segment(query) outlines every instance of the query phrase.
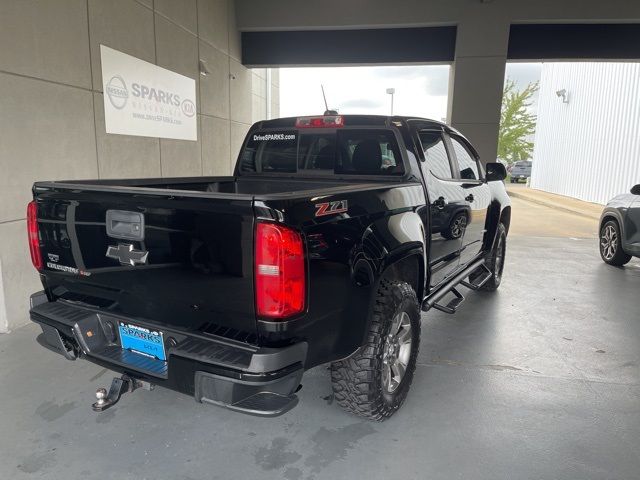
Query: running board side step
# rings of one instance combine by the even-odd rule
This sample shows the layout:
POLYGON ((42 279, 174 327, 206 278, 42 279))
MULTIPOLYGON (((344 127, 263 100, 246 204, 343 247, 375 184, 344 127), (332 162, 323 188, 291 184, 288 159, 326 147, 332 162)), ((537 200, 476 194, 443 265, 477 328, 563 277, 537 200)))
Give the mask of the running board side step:
MULTIPOLYGON (((480 275, 475 283, 465 280, 461 280, 459 284, 476 291, 481 289, 491 278, 492 274, 484 262, 479 267, 472 271, 469 276, 478 271, 480 275)), ((465 298, 454 285, 450 291, 455 297, 446 305, 441 305, 437 303, 433 303, 433 308, 448 314, 454 314, 459 306, 464 302, 465 298)))
POLYGON ((465 298, 454 286, 450 291, 455 297, 446 305, 441 305, 437 303, 433 304, 433 308, 448 314, 454 314, 459 306, 464 302, 465 298))
MULTIPOLYGON (((487 266, 483 263, 477 270, 481 270, 482 275, 477 282, 473 283, 469 281, 464 280, 460 282, 460 284, 472 290, 480 290, 491 278, 493 274, 492 273, 487 266)), ((475 271, 471 273, 475 273, 475 271)))
POLYGON ((455 275, 444 284, 440 286, 429 295, 422 300, 421 310, 426 311, 435 308, 443 312, 453 314, 465 298, 456 288, 460 284, 467 285, 472 285, 477 288, 469 287, 475 290, 480 288, 488 279, 482 278, 481 283, 475 284, 471 284, 465 280, 468 276, 479 268, 484 267, 484 258, 478 258, 469 264, 469 266, 455 275), (438 303, 450 292, 456 296, 446 305, 442 305, 438 303))

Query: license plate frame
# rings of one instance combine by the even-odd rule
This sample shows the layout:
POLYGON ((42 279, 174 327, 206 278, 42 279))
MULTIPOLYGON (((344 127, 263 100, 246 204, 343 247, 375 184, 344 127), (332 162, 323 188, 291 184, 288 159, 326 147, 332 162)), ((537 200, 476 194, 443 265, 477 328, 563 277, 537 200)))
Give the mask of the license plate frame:
POLYGON ((119 321, 118 326, 121 348, 155 359, 166 362, 166 355, 164 341, 164 336, 162 331, 151 329, 135 324, 123 321, 119 321))

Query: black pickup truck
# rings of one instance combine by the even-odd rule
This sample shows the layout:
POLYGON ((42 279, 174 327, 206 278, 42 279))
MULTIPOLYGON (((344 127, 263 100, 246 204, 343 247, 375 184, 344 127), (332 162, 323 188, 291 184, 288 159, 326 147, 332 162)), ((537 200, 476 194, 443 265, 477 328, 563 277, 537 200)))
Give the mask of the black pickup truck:
POLYGON ((30 318, 42 326, 39 342, 70 360, 82 358, 123 374, 114 380, 109 391, 99 388, 94 409, 100 411, 116 403, 122 394, 141 386, 159 385, 193 396, 197 400, 256 415, 276 416, 295 406, 304 370, 329 362, 335 399, 345 410, 379 421, 391 416, 405 400, 413 377, 419 345, 421 312, 434 308, 453 314, 464 299, 458 288, 495 290, 501 282, 511 207, 504 186, 505 168, 496 162, 482 165, 475 150, 461 134, 440 122, 418 118, 324 114, 316 117, 288 118, 257 122, 247 134, 232 177, 36 182, 33 187, 34 200, 28 206, 28 232, 32 259, 45 289, 31 296, 30 318))

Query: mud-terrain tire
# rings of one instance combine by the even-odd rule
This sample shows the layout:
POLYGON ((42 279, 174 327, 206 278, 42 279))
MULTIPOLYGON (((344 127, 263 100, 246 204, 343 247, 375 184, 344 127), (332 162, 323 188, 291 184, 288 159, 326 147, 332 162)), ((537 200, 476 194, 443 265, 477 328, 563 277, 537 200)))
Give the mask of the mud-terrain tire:
POLYGON ((347 359, 331 363, 331 380, 335 400, 346 411, 373 420, 382 421, 390 417, 399 409, 407 397, 413 378, 420 341, 420 307, 414 290, 407 282, 383 279, 377 291, 370 324, 365 344, 354 354, 347 359))

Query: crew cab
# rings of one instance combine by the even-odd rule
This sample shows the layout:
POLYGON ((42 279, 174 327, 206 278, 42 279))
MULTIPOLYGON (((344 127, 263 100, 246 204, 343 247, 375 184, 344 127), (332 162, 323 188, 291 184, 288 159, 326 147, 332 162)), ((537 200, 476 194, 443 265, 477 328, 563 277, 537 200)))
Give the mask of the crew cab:
POLYGON ((483 166, 475 149, 459 132, 440 122, 419 118, 325 114, 317 117, 285 118, 258 122, 251 127, 241 149, 233 176, 159 179, 42 181, 33 184, 33 200, 28 206, 28 233, 32 259, 44 289, 31 296, 31 319, 42 327, 41 343, 72 361, 81 358, 120 373, 108 390, 99 388, 93 408, 99 412, 115 404, 122 394, 141 386, 161 386, 193 396, 196 400, 255 415, 276 416, 296 406, 304 370, 329 363, 335 400, 348 411, 380 421, 395 413, 406 397, 413 377, 419 345, 421 312, 434 308, 453 314, 465 299, 459 288, 495 290, 501 283, 511 208, 504 186, 505 168, 496 162, 483 166))

